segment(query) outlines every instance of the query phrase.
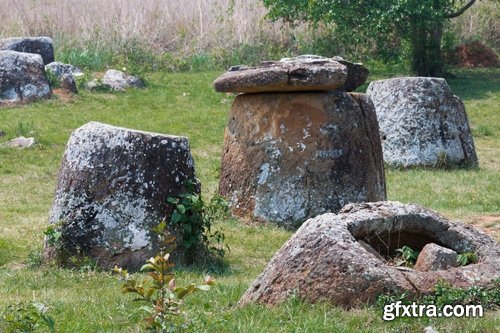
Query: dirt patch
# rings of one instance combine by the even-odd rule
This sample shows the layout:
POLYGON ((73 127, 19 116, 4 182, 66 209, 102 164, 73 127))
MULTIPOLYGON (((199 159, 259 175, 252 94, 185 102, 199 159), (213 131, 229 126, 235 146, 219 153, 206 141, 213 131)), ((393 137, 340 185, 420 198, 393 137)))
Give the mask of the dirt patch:
POLYGON ((57 98, 60 101, 64 103, 68 103, 72 101, 74 96, 73 94, 68 91, 64 89, 53 89, 53 93, 57 98))
POLYGON ((498 57, 494 51, 490 48, 484 45, 479 42, 472 42, 465 44, 459 45, 449 56, 449 61, 450 63, 459 67, 467 67, 471 68, 478 67, 498 67, 500 64, 498 60, 498 57))
POLYGON ((478 228, 482 230, 496 240, 500 242, 500 212, 495 214, 481 215, 471 217, 468 222, 478 228))

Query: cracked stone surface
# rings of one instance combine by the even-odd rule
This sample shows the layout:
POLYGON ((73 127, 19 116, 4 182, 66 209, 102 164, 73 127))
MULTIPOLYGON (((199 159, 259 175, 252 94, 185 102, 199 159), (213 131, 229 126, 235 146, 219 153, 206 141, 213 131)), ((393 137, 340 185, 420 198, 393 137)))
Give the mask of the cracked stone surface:
POLYGON ((404 77, 371 82, 366 92, 374 103, 380 128, 384 157, 384 161, 390 165, 399 167, 426 166, 438 167, 440 166, 459 165, 477 166, 478 162, 464 105, 458 97, 454 95, 446 81, 440 78, 414 77, 404 77))
POLYGON ((368 69, 361 64, 351 63, 339 57, 331 58, 309 55, 305 55, 294 58, 285 58, 279 61, 266 61, 255 67, 239 66, 233 66, 224 74, 215 80, 214 85, 217 92, 235 92, 246 93, 300 91, 330 91, 335 90, 352 91, 364 83, 368 75, 368 69))
POLYGON ((306 219, 327 212, 338 212, 346 203, 386 200, 385 181, 381 147, 376 116, 371 101, 363 94, 339 92, 299 92, 295 93, 272 93, 244 94, 237 96, 231 109, 226 130, 219 188, 220 194, 228 198, 236 215, 275 222, 282 225, 295 227, 306 219))
MULTIPOLYGON (((55 198, 49 220, 52 224, 61 222, 62 241, 67 252, 73 255, 85 255, 94 258, 102 268, 109 268, 118 265, 133 270, 139 268, 155 251, 157 238, 150 229, 169 216, 171 212, 166 202, 167 197, 186 192, 182 182, 188 179, 194 180, 194 166, 187 138, 139 131, 116 127, 95 122, 90 122, 74 131, 69 139, 58 176, 55 198)), ((56 254, 47 246, 46 254, 49 258, 56 254)), ((179 259, 181 253, 174 253, 179 259)))
POLYGON ((47 37, 15 37, 11 38, 4 38, 0 39, 0 50, 8 50, 27 53, 35 54, 39 54, 42 58, 45 65, 50 63, 54 61, 54 51, 53 42, 51 38, 47 37))
POLYGON ((494 286, 494 280, 500 278, 500 246, 496 241, 480 231, 464 223, 450 221, 430 210, 416 205, 407 205, 396 202, 376 202, 372 203, 349 204, 336 215, 331 213, 321 215, 305 222, 274 256, 264 271, 249 288, 239 301, 241 305, 256 302, 270 305, 280 303, 292 294, 308 302, 327 301, 340 306, 353 307, 375 303, 379 294, 400 294, 405 292, 410 296, 430 294, 438 281, 445 281, 458 288, 467 288, 471 286, 494 286), (392 253, 405 244, 419 251, 428 243, 434 243, 453 250, 458 253, 475 252, 479 258, 477 263, 443 270, 422 272, 409 268, 389 265, 384 259, 368 250, 358 240, 373 247, 380 254, 392 253))
POLYGON ((13 51, 0 51, 0 107, 15 104, 28 103, 36 100, 50 97, 52 93, 49 83, 46 77, 43 62, 41 56, 37 54, 25 53, 13 51))

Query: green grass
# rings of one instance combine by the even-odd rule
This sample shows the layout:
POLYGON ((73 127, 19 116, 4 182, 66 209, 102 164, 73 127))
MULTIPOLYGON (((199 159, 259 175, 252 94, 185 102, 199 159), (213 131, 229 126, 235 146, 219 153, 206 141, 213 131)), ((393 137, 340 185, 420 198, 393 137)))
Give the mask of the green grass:
MULTIPOLYGON (((51 268, 31 269, 22 264, 31 252, 40 249, 53 197, 58 168, 71 131, 91 120, 142 130, 188 136, 195 159, 197 174, 202 183, 204 196, 210 197, 216 191, 226 117, 233 97, 213 92, 211 83, 221 73, 207 73, 147 74, 147 90, 112 94, 83 92, 68 103, 57 100, 45 101, 26 106, 0 110, 0 129, 7 133, 0 143, 20 135, 34 136, 38 142, 36 146, 26 150, 0 149, 0 310, 9 304, 22 300, 36 299, 49 304, 59 332, 140 332, 139 317, 133 312, 138 306, 130 301, 130 296, 121 294, 119 280, 106 272, 82 272, 51 268)), ((228 270, 216 276, 219 284, 210 292, 197 294, 186 301, 186 310, 191 321, 186 330, 192 332, 416 332, 431 324, 441 332, 494 332, 499 325, 498 312, 490 312, 483 319, 399 319, 389 323, 382 321, 380 311, 370 307, 348 311, 326 304, 307 305, 293 298, 274 309, 256 305, 241 308, 234 305, 291 233, 270 225, 245 225, 235 220, 218 222, 224 229, 231 252, 227 255, 228 270)), ((386 170, 388 199, 420 204, 436 210, 449 217, 460 218, 467 222, 478 217, 493 217, 500 213, 500 69, 460 71, 448 82, 465 103, 473 130, 481 167, 477 170, 386 170)), ((178 268, 179 283, 200 281, 206 273, 195 269, 178 268)), ((377 68, 374 78, 388 77, 389 73, 377 68)), ((488 223, 498 229, 498 220, 488 223)))

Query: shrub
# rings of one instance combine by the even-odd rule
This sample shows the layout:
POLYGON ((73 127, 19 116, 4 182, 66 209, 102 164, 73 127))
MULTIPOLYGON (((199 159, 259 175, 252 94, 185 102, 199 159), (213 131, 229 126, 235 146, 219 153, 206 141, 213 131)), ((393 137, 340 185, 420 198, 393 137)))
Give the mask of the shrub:
POLYGON ((191 284, 186 287, 180 287, 176 286, 173 269, 174 264, 169 261, 169 254, 174 248, 174 237, 170 236, 167 231, 165 222, 161 222, 153 231, 160 237, 160 251, 155 257, 150 259, 142 266, 141 271, 148 272, 148 281, 139 281, 131 277, 126 270, 118 267, 114 267, 114 272, 118 273, 125 281, 122 287, 123 293, 132 293, 138 297, 133 300, 146 303, 139 309, 147 314, 144 320, 147 330, 153 332, 173 332, 176 328, 173 318, 182 314, 181 309, 182 304, 185 297, 197 291, 207 291, 215 282, 210 276, 206 276, 202 284, 199 285, 191 284))
POLYGON ((167 202, 172 205, 174 209, 170 219, 169 224, 173 226, 177 225, 181 227, 182 237, 182 245, 186 252, 186 257, 189 258, 201 257, 197 254, 206 254, 217 257, 223 257, 228 247, 224 245, 225 235, 221 230, 211 231, 216 218, 226 217, 228 214, 228 206, 222 197, 214 197, 207 206, 201 195, 197 193, 194 183, 189 179, 184 185, 188 191, 175 197, 167 197, 167 202))
POLYGON ((7 333, 27 333, 34 332, 36 328, 42 325, 47 327, 50 332, 55 332, 55 321, 49 316, 47 314, 49 308, 44 304, 36 302, 21 302, 16 304, 10 305, 1 313, 0 319, 0 331, 7 333))

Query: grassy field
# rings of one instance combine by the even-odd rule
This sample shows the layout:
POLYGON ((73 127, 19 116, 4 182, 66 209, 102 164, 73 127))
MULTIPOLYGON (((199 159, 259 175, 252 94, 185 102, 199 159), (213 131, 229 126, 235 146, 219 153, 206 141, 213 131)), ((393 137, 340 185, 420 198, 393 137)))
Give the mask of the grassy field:
MULTIPOLYGON (((32 105, 0 110, 0 129, 6 132, 0 143, 21 135, 36 137, 37 145, 26 150, 0 149, 0 311, 7 305, 23 300, 38 300, 50 305, 50 314, 56 319, 57 332, 140 332, 139 316, 133 312, 138 306, 132 303, 130 296, 121 294, 119 280, 107 272, 69 270, 53 268, 32 269, 27 265, 40 250, 54 192, 57 172, 66 143, 72 130, 92 120, 148 131, 187 136, 190 140, 198 177, 202 183, 204 196, 209 197, 216 191, 226 117, 233 97, 214 92, 211 84, 220 72, 167 74, 155 73, 147 75, 148 86, 147 90, 122 93, 91 93, 83 91, 69 101, 58 99, 36 103, 32 105)), ((499 312, 489 312, 483 319, 398 319, 389 323, 383 321, 379 310, 370 307, 348 311, 325 304, 308 305, 293 299, 272 309, 257 305, 239 308, 234 305, 291 233, 274 226, 245 225, 235 220, 218 222, 225 232, 231 250, 227 256, 228 269, 215 276, 219 284, 209 292, 197 294, 187 301, 186 310, 191 323, 186 327, 186 332, 421 332, 429 323, 440 332, 495 332, 500 325, 499 312)), ((480 226, 499 239, 500 219, 500 69, 458 71, 456 78, 448 80, 456 94, 460 96, 466 105, 480 161, 480 168, 476 170, 386 170, 389 199, 420 204, 436 210, 447 216, 480 226)), ((178 268, 179 281, 200 281, 206 273, 198 269, 178 268)), ((376 71, 371 80, 389 76, 387 70, 376 71)))

